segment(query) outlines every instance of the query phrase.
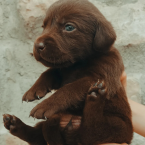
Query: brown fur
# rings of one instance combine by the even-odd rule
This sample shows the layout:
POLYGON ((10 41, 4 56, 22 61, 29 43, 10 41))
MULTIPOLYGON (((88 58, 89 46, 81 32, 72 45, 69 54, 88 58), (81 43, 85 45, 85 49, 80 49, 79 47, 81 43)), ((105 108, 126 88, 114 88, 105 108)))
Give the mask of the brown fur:
MULTIPOLYGON (((111 142, 120 143, 130 143, 131 141, 133 132, 131 120, 131 111, 129 106, 124 88, 120 80, 120 77, 124 70, 122 59, 117 49, 113 46, 116 36, 112 26, 105 18, 95 6, 86 0, 60 0, 51 6, 48 11, 43 25, 44 29, 42 34, 36 41, 34 47, 34 55, 37 61, 39 61, 44 65, 51 68, 43 73, 33 86, 27 91, 23 97, 23 101, 31 101, 45 96, 45 94, 53 89, 57 89, 58 91, 32 109, 30 115, 36 118, 41 119, 48 118, 48 120, 40 123, 34 128, 34 140, 30 142, 25 136, 30 134, 21 133, 17 136, 33 145, 34 144, 43 145, 47 142, 51 145, 57 145, 61 144, 66 145, 76 145, 80 143, 83 145, 91 145, 111 142), (71 121, 64 130, 59 127, 59 125, 61 114, 68 113, 75 115, 82 115, 82 122, 80 128, 76 130, 72 128, 71 121), (75 27, 75 30, 69 32, 64 29, 67 22, 75 27), (100 83, 104 84, 102 88, 98 86, 92 86, 90 92, 88 93, 90 86, 98 82, 98 78, 100 83), (43 50, 36 48, 41 43, 45 44, 43 50), (105 94, 102 92, 105 90, 105 94)), ((6 115, 4 119, 7 124, 6 115)), ((12 124, 16 127, 16 123, 12 124)))

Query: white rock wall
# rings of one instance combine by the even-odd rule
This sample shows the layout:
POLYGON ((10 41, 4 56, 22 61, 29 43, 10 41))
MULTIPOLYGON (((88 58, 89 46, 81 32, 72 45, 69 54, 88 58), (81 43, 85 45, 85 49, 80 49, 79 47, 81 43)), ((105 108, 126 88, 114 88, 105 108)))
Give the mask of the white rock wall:
MULTIPOLYGON (((23 94, 29 89, 38 77, 46 68, 36 61, 30 54, 32 52, 34 40, 38 37, 42 30, 41 25, 47 9, 55 0, 0 0, 0 98, 0 145, 22 145, 27 144, 8 134, 8 131, 3 127, 2 118, 2 114, 7 113, 16 115, 20 118, 26 123, 30 125, 34 125, 37 121, 32 119, 33 118, 28 118, 30 110, 39 102, 37 101, 30 103, 22 103, 21 99, 23 94)), ((117 40, 115 45, 119 49, 124 61, 125 66, 128 77, 128 82, 127 91, 128 97, 140 103, 145 104, 145 60, 145 0, 89 0, 94 3, 106 17, 113 25, 117 33, 117 40)), ((135 134, 132 145, 145 145, 145 138, 135 134)))

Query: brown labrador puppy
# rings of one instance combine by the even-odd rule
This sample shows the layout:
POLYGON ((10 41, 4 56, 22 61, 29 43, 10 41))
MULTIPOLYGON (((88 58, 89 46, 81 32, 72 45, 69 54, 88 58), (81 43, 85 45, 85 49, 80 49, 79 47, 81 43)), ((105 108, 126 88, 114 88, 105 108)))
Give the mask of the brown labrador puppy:
POLYGON ((47 143, 51 145, 78 145, 79 143, 83 145, 97 145, 103 143, 113 142, 118 143, 130 143, 132 138, 133 130, 131 120, 131 112, 123 85, 121 84, 120 77, 124 70, 122 59, 117 49, 115 49, 113 45, 116 39, 116 35, 112 26, 105 18, 95 6, 86 0, 60 0, 53 4, 49 9, 44 20, 43 27, 44 29, 42 34, 36 41, 34 47, 34 55, 37 61, 50 68, 42 74, 33 86, 27 91, 23 97, 23 101, 31 101, 42 98, 51 90, 55 89, 58 91, 39 104, 31 111, 30 116, 40 119, 44 119, 47 118, 48 120, 40 123, 33 127, 28 126, 14 116, 8 115, 4 115, 4 123, 6 128, 9 129, 12 134, 26 141, 32 145, 46 145, 47 143), (71 119, 65 129, 60 128, 59 124, 61 115, 67 113, 82 116, 81 126, 77 129, 73 129, 71 119))

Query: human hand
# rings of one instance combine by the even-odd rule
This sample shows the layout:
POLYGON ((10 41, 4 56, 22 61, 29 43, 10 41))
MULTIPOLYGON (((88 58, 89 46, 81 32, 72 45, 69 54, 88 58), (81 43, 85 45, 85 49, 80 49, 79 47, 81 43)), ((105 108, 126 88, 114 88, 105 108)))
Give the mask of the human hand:
POLYGON ((60 127, 65 128, 67 124, 68 124, 71 119, 72 119, 72 125, 74 129, 78 128, 80 126, 81 122, 81 116, 75 116, 68 114, 66 114, 62 116, 60 122, 60 127))
MULTIPOLYGON (((81 123, 81 117, 79 116, 72 116, 74 115, 66 114, 68 115, 63 115, 61 118, 60 122, 60 126, 63 128, 65 128, 67 124, 68 124, 71 119, 72 119, 72 125, 74 129, 79 127, 81 123)), ((123 143, 124 144, 111 143, 108 143, 104 144, 99 144, 102 145, 127 145, 129 144, 123 143)))

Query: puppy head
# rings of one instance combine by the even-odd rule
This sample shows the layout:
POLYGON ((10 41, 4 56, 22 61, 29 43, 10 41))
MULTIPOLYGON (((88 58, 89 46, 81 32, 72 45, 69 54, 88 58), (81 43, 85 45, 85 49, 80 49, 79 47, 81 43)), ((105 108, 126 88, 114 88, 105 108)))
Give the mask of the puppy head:
POLYGON ((111 24, 109 23, 96 7, 87 0, 60 0, 53 4, 48 10, 42 26, 44 29, 41 36, 36 40, 34 46, 34 50, 33 48, 35 58, 39 61, 46 66, 51 67, 66 67, 71 65, 75 63, 86 59, 93 56, 99 52, 104 52, 109 51, 114 42, 116 38, 116 35, 111 24))

